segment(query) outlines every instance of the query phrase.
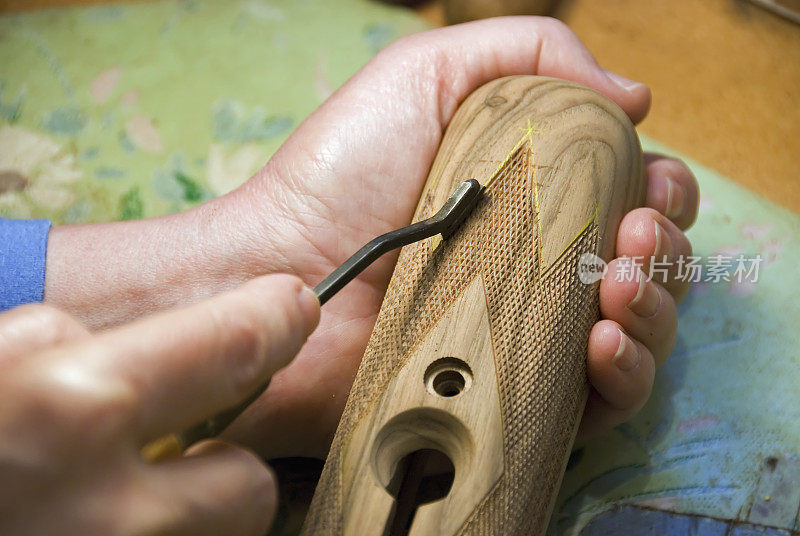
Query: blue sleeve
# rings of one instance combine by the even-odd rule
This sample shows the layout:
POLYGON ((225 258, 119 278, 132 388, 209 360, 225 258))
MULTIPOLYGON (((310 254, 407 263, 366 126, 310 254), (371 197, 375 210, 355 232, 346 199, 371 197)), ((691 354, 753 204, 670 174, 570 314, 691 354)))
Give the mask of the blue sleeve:
POLYGON ((51 222, 45 219, 31 220, 16 220, 0 218, 0 312, 27 303, 43 301, 47 241, 51 222))

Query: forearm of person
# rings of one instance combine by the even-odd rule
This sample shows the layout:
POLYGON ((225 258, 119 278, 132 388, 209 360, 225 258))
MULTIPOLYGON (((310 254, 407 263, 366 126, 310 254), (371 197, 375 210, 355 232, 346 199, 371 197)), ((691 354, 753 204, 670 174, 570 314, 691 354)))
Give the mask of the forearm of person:
POLYGON ((252 277, 271 271, 264 263, 249 262, 253 252, 248 252, 237 242, 233 219, 225 212, 223 203, 212 202, 187 212, 147 220, 93 224, 60 226, 52 228, 48 241, 44 301, 69 312, 91 328, 98 329, 116 325, 155 311, 193 302, 231 288, 252 277))

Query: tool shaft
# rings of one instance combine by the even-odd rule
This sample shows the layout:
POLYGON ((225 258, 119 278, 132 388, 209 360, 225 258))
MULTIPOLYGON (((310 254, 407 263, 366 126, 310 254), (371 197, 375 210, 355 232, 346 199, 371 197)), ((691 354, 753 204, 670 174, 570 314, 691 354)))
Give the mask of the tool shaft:
POLYGON ((438 212, 430 218, 384 234, 370 241, 335 270, 314 288, 321 304, 325 303, 348 283, 381 256, 390 251, 441 233, 446 239, 469 214, 479 200, 482 187, 478 181, 469 180, 462 183, 438 212))

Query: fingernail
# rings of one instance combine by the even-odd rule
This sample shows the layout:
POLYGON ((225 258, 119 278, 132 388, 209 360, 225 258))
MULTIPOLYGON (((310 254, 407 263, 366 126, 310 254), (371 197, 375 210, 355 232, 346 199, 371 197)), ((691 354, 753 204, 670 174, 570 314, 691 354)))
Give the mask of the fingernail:
POLYGON ((679 216, 683 212, 685 195, 683 188, 668 176, 666 176, 667 190, 667 200, 665 212, 666 216, 673 219, 679 216))
POLYGON ((649 318, 655 315, 660 306, 661 297, 654 283, 648 280, 644 272, 639 268, 639 285, 636 296, 628 303, 627 308, 637 315, 643 318, 649 318))
POLYGON ((664 229, 658 222, 654 220, 655 228, 655 245, 653 257, 656 261, 663 262, 661 261, 671 262, 673 251, 671 241, 669 236, 664 229))
POLYGON ((635 344, 630 339, 628 336, 618 329, 620 337, 619 345, 617 351, 611 360, 621 371, 629 371, 637 367, 640 363, 641 357, 635 344))
POLYGON ((318 298, 313 289, 305 285, 302 285, 298 297, 299 304, 306 323, 306 336, 309 336, 314 330, 319 322, 320 312, 320 303, 318 298))
POLYGON ((631 80, 611 71, 604 70, 609 79, 617 85, 626 91, 631 92, 639 88, 644 87, 644 84, 631 80))

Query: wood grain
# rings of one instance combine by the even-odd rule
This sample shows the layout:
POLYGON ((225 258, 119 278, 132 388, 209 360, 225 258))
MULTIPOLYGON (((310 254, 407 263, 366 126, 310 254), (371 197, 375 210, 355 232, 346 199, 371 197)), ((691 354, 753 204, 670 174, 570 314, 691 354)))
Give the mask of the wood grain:
POLYGON ((631 123, 618 107, 600 94, 572 83, 547 78, 526 76, 500 79, 477 90, 460 107, 445 134, 414 219, 421 220, 433 214, 461 181, 473 178, 485 185, 484 197, 471 216, 450 239, 423 241, 403 249, 338 429, 304 529, 304 534, 365 536, 389 534, 434 535, 472 534, 535 535, 545 531, 586 397, 585 354, 589 331, 598 317, 597 285, 580 282, 577 266, 580 255, 591 252, 607 259, 612 256, 617 226, 624 213, 644 200, 643 158, 631 123), (446 455, 455 470, 448 494, 417 508, 407 532, 391 530, 409 498, 431 495, 424 489, 411 495, 393 493, 410 481, 420 484, 427 474, 398 473, 408 455, 428 448, 446 455), (433 381, 439 373, 443 379, 439 393, 433 381))
POLYGON ((485 292, 481 278, 477 277, 429 332, 388 383, 379 400, 359 422, 344 454, 343 506, 344 534, 355 536, 370 534, 374 527, 387 525, 395 501, 388 489, 398 461, 408 454, 423 449, 439 449, 450 455, 457 475, 446 501, 438 501, 419 509, 414 520, 414 531, 421 534, 454 534, 496 483, 503 471, 503 432, 485 292), (449 387, 436 384, 437 380, 449 374, 462 379, 449 387))

